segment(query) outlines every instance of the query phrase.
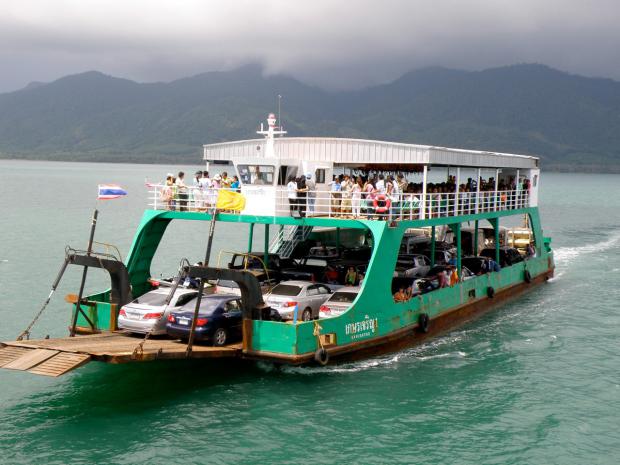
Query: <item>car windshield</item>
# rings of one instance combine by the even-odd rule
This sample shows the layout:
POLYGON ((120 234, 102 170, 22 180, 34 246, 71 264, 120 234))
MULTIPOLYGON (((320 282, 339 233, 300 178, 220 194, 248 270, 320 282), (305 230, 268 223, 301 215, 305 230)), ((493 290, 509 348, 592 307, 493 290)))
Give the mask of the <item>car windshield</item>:
POLYGON ((336 303, 352 303, 358 294, 355 292, 335 292, 329 300, 329 302, 336 303))
POLYGON ((274 287, 272 291, 272 295, 291 296, 296 296, 300 293, 302 289, 300 286, 287 284, 279 284, 274 287))
MULTIPOLYGON (((216 299, 202 298, 199 311, 201 313, 207 313, 212 311, 217 308, 220 304, 222 300, 216 299)), ((195 311, 196 299, 194 298, 181 307, 181 311, 195 311)))
POLYGON ((133 303, 148 305, 153 305, 157 306, 164 305, 168 294, 156 292, 147 293, 140 297, 134 300, 133 303))

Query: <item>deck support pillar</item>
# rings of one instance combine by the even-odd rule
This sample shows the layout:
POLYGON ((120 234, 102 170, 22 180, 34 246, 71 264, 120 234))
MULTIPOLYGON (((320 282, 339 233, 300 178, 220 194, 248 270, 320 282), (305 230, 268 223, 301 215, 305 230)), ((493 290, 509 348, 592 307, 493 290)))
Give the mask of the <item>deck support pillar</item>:
POLYGON ((475 214, 479 214, 479 209, 480 189, 481 169, 479 167, 477 171, 476 193, 475 210, 475 214))
POLYGON ((479 220, 475 220, 474 230, 473 247, 473 251, 472 251, 474 256, 478 256, 478 245, 479 245, 478 241, 479 227, 479 220))
POLYGON ((265 267, 269 268, 269 224, 265 223, 264 234, 264 258, 263 256, 265 267))
POLYGON ((456 171, 455 186, 455 198, 454 211, 454 215, 457 216, 459 215, 459 200, 460 195, 459 191, 460 181, 460 167, 457 167, 456 171))
POLYGON ((499 250, 500 244, 500 229, 499 218, 490 218, 488 220, 494 228, 494 234, 495 260, 497 264, 500 264, 500 254, 499 250))
POLYGON ((337 253, 340 254, 340 229, 338 226, 336 229, 336 245, 337 253))
POLYGON ((454 224, 454 233, 456 236, 457 260, 457 268, 459 280, 462 280, 462 251, 461 230, 461 223, 454 224))
POLYGON ((436 226, 433 225, 431 228, 431 258, 430 256, 431 262, 431 267, 435 267, 435 258, 436 238, 435 240, 436 232, 436 226))
POLYGON ((249 223, 249 228, 248 243, 248 247, 247 251, 248 253, 252 253, 253 243, 253 237, 254 227, 254 223, 249 223))

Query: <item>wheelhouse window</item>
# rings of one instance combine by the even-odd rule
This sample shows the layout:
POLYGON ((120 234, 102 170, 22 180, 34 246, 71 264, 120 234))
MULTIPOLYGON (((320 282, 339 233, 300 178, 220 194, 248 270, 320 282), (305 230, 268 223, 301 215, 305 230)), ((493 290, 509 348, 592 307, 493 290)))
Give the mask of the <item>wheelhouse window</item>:
POLYGON ((247 185, 273 185, 275 171, 275 167, 271 165, 244 165, 246 164, 237 166, 241 183, 247 185))
POLYGON ((288 182, 289 177, 297 177, 298 166, 288 166, 284 165, 280 166, 278 180, 278 185, 282 186, 286 186, 288 182))

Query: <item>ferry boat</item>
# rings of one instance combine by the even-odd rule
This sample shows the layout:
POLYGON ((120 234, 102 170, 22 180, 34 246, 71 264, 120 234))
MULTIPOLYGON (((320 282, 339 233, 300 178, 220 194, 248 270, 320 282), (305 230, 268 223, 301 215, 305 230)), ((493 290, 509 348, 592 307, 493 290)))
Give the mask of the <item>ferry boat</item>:
MULTIPOLYGON (((69 250, 63 266, 74 265, 90 267, 105 268, 111 275, 111 289, 83 298, 84 279, 79 294, 66 297, 71 304, 71 337, 5 342, 0 348, 0 366, 55 377, 90 361, 118 363, 164 359, 228 357, 288 364, 329 364, 345 358, 366 357, 416 344, 541 284, 553 276, 554 264, 550 238, 544 236, 538 209, 540 178, 539 158, 531 156, 369 140, 316 137, 286 137, 272 113, 256 139, 204 145, 205 164, 228 162, 241 184, 235 193, 228 188, 190 189, 186 197, 162 197, 163 186, 149 186, 149 208, 144 212, 125 262, 90 249, 84 252, 69 250), (119 307, 152 289, 151 263, 167 227, 173 222, 202 221, 211 222, 210 237, 217 233, 217 223, 233 223, 248 230, 248 248, 238 252, 241 266, 216 264, 207 243, 206 266, 185 264, 179 278, 193 278, 205 283, 219 278, 236 282, 242 294, 242 341, 216 347, 169 339, 135 338, 117 329, 119 307), (250 271, 247 263, 258 259, 267 274, 277 274, 281 260, 301 264, 312 247, 338 254, 343 251, 363 269, 363 278, 348 308, 334 316, 306 321, 274 321, 266 304, 256 270, 250 271), (422 291, 414 286, 405 299, 395 299, 395 267, 400 255, 418 241, 427 244, 426 254, 432 268, 447 247, 452 248, 452 264, 458 276, 451 286, 440 279, 440 287, 429 285, 422 291), (343 176, 379 179, 373 189, 341 189, 335 180, 343 176), (463 265, 464 255, 483 256, 496 267, 485 273, 468 273, 463 265), (526 259, 503 263, 503 251, 524 237, 530 244, 521 244, 521 255, 527 251, 526 259), (290 179, 303 176, 315 186, 309 193, 291 189, 290 179), (258 252, 252 248, 254 228, 263 227, 265 240, 258 252), (401 184, 389 193, 384 187, 390 174, 401 184), (525 218, 524 225, 513 228, 525 218)), ((324 280, 315 273, 309 279, 324 280)))

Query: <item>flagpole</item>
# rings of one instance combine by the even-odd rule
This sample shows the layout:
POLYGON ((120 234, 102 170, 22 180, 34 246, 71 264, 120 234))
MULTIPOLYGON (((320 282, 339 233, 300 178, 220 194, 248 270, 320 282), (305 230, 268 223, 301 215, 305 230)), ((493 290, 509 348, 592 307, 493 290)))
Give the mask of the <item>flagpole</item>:
MULTIPOLYGON (((84 313, 80 305, 82 298, 84 290, 88 267, 89 266, 84 266, 81 282, 75 309, 70 330, 70 338, 75 336, 78 314, 80 312, 84 313)), ((91 256, 94 237, 98 214, 97 208, 95 208, 92 219, 89 240, 87 250, 87 256, 91 256)))

